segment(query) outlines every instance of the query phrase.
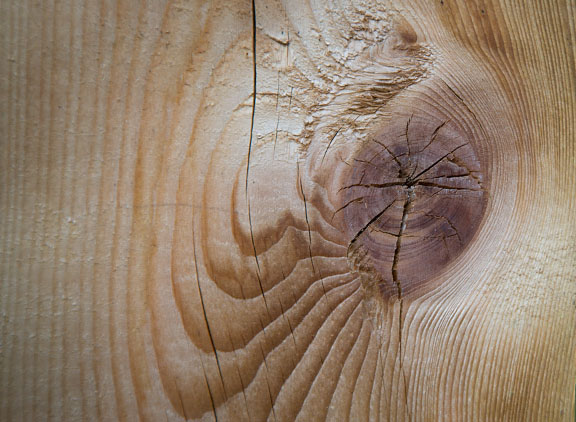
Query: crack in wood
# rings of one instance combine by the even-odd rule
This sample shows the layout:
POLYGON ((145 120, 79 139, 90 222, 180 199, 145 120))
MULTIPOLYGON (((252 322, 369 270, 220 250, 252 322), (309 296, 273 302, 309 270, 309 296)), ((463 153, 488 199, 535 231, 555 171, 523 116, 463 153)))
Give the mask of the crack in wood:
MULTIPOLYGON (((207 315, 205 303, 200 281, 196 251, 195 234, 194 227, 192 233, 192 237, 193 245, 192 243, 196 278, 199 296, 203 314, 211 346, 213 351, 222 385, 224 395, 228 401, 228 398, 226 388, 224 382, 224 377, 223 375, 219 357, 210 325, 207 315)), ((217 421, 216 408, 214 404, 214 400, 211 389, 206 378, 209 393, 215 418, 217 421)))
MULTIPOLYGON (((465 192, 484 192, 483 187, 476 188, 476 184, 481 185, 478 177, 471 178, 476 182, 472 187, 453 185, 449 180, 471 177, 472 171, 467 167, 460 165, 461 171, 456 174, 447 174, 425 177, 444 160, 460 160, 454 154, 470 144, 464 142, 441 154, 428 165, 420 170, 420 154, 436 142, 443 135, 443 131, 450 120, 444 120, 435 126, 423 147, 414 147, 421 142, 419 138, 413 139, 413 127, 420 127, 418 122, 411 113, 402 129, 400 140, 404 139, 407 152, 395 155, 393 148, 380 140, 372 138, 370 140, 387 152, 390 157, 385 157, 376 150, 374 154, 371 149, 366 150, 368 158, 354 157, 354 162, 358 167, 355 173, 361 176, 360 182, 348 184, 338 189, 337 193, 350 192, 354 189, 385 189, 401 187, 403 189, 389 190, 383 194, 383 198, 389 198, 387 205, 375 214, 364 224, 356 232, 349 244, 349 258, 359 263, 361 250, 354 247, 365 233, 381 233, 396 238, 391 261, 392 282, 395 286, 398 300, 403 300, 403 292, 399 270, 403 238, 409 237, 432 240, 433 236, 417 236, 411 233, 405 233, 410 212, 418 195, 420 202, 431 198, 442 192, 460 191, 465 192), (380 166, 374 161, 378 155, 385 162, 394 162, 399 168, 399 180, 385 181, 378 183, 365 183, 369 168, 371 173, 377 171, 380 166), (382 216, 399 200, 401 194, 405 195, 403 209, 397 235, 388 226, 388 222, 382 222, 382 216), (425 190, 415 188, 418 187, 438 189, 431 194, 425 190), (407 155, 407 162, 403 163, 398 158, 402 155, 407 155), (419 161, 416 166, 412 165, 416 157, 419 161)), ((351 205, 364 203, 368 209, 367 199, 372 193, 368 190, 366 194, 350 198, 351 194, 346 195, 349 199, 333 213, 332 219, 339 212, 345 211, 346 215, 355 219, 354 213, 365 213, 364 208, 349 209, 351 205)), ((428 217, 438 219, 448 226, 451 234, 438 237, 448 247, 446 241, 448 237, 457 236, 460 245, 464 247, 464 240, 458 231, 457 224, 446 216, 437 215, 438 213, 428 212, 428 217)), ((362 256, 371 255, 367 249, 362 256)), ((377 244, 366 248, 378 248, 377 244)), ((374 263, 377 267, 382 264, 374 263)))

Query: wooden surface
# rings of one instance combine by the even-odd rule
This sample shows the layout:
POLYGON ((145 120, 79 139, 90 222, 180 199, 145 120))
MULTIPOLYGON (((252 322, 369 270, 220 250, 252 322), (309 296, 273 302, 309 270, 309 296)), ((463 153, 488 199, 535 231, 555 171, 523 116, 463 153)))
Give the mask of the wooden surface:
POLYGON ((349 1, 133 1, 0 1, 0 232, 0 421, 165 420, 544 421, 574 420, 576 296, 575 2, 570 0, 516 2, 511 0, 349 1), (417 239, 409 266, 399 249, 408 240, 386 241, 391 254, 376 262, 377 246, 355 253, 351 220, 369 228, 358 235, 379 236, 376 225, 365 221, 382 208, 377 188, 362 193, 366 211, 351 207, 333 217, 342 204, 340 192, 358 166, 359 148, 411 115, 422 141, 443 121, 471 145, 486 202, 473 206, 461 195, 435 219, 449 239, 448 218, 450 210, 471 209, 469 241, 445 247, 417 239))

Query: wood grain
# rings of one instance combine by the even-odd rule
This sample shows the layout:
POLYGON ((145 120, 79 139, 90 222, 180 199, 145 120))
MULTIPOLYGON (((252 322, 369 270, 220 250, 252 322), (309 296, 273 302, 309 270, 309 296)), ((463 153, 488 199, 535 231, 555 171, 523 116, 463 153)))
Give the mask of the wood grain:
MULTIPOLYGON (((182 0, 0 1, 0 145, 0 421, 165 420, 572 421, 576 372, 576 228, 575 3, 571 0, 521 3, 507 0, 369 1, 182 0), (356 198, 341 195, 364 171, 375 185, 403 152, 392 134, 403 129, 411 118, 416 142, 427 144, 441 123, 446 127, 428 156, 417 156, 405 166, 417 175, 440 159, 435 171, 468 167, 476 178, 449 187, 483 189, 479 201, 454 191, 449 202, 435 208, 428 199, 396 204, 393 235, 406 239, 402 255, 397 241, 381 240, 388 226, 378 218, 388 195, 372 186, 360 194, 366 206, 337 211, 356 198), (434 244, 430 231, 465 236, 458 246, 434 244), (359 252, 351 244, 363 226, 376 241, 359 252), (429 213, 428 206, 442 222, 408 219, 407 212, 429 213), (445 153, 461 138, 471 145, 461 155, 445 153)), ((400 190, 417 186, 402 173, 400 190)))

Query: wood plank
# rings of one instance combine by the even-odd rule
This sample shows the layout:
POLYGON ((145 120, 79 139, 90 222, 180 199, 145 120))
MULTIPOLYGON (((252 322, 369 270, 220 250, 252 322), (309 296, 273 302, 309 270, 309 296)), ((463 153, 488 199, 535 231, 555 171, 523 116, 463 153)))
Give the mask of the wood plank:
POLYGON ((575 3, 570 0, 524 4, 506 0, 368 1, 182 0, 136 3, 123 0, 0 1, 1 38, 0 83, 0 420, 240 420, 573 421, 576 372, 576 234, 575 3))

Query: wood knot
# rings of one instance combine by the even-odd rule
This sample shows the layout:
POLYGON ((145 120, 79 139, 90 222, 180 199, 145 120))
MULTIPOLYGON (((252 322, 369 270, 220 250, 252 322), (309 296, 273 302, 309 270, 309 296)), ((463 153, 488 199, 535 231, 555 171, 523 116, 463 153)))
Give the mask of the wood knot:
POLYGON ((339 196, 341 202, 338 212, 342 213, 344 228, 349 237, 348 256, 353 268, 377 278, 380 290, 384 297, 397 297, 425 286, 467 247, 481 223, 487 200, 480 163, 472 146, 472 136, 462 127, 450 120, 441 120, 425 115, 403 113, 395 116, 382 128, 367 138, 355 152, 343 175, 339 196))
POLYGON ((417 43, 418 39, 417 33, 409 23, 401 16, 395 16, 394 29, 398 40, 398 44, 397 48, 405 48, 413 46, 417 43))

